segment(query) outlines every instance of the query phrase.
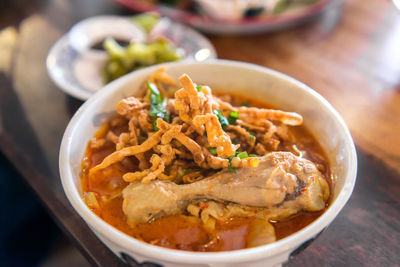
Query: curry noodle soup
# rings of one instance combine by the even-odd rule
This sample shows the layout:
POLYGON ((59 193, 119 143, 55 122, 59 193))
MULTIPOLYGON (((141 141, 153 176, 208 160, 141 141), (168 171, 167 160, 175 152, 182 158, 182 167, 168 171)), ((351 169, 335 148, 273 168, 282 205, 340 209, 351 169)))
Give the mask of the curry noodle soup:
POLYGON ((207 85, 197 85, 185 74, 178 79, 182 87, 161 68, 148 78, 137 97, 129 97, 120 101, 116 108, 118 114, 101 127, 88 145, 82 164, 82 184, 84 201, 92 211, 109 224, 135 238, 154 245, 170 248, 193 251, 223 251, 247 248, 267 244, 288 236, 308 225, 324 212, 328 204, 332 183, 328 161, 318 142, 302 125, 303 118, 299 114, 273 109, 270 105, 247 97, 226 93, 222 90, 213 94, 207 85))

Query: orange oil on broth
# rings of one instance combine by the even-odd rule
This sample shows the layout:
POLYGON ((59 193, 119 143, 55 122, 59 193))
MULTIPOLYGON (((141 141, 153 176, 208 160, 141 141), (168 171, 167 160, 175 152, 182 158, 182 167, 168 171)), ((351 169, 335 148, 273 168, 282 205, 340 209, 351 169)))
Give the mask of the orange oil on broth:
MULTIPOLYGON (((109 166, 101 172, 97 172, 89 178, 88 174, 90 169, 101 162, 105 157, 115 151, 115 145, 109 141, 99 148, 93 148, 88 144, 82 164, 82 177, 81 181, 83 192, 95 192, 100 205, 98 209, 91 209, 95 214, 114 227, 131 236, 151 244, 174 249, 193 251, 226 251, 247 248, 247 239, 255 219, 251 218, 233 218, 225 222, 216 222, 216 233, 219 238, 218 240, 205 230, 200 219, 183 215, 175 215, 165 216, 148 223, 142 223, 133 228, 127 224, 125 215, 122 210, 122 190, 128 184, 121 178, 124 173, 138 170, 136 158, 132 157, 109 166)), ((332 190, 332 181, 330 177, 330 170, 327 158, 318 142, 303 125, 289 128, 295 139, 295 143, 283 143, 279 145, 278 150, 283 151, 291 151, 294 144, 301 150, 306 151, 305 157, 315 163, 323 165, 325 170, 323 173, 332 190)), ((303 212, 281 221, 272 223, 275 229, 276 239, 279 240, 300 230, 318 218, 325 210, 315 212, 303 212)), ((254 107, 274 108, 260 101, 232 94, 232 103, 237 106, 245 102, 254 107)), ((107 123, 96 133, 95 138, 103 138, 111 126, 107 123)), ((126 127, 116 126, 111 129, 117 134, 127 130, 126 127)))

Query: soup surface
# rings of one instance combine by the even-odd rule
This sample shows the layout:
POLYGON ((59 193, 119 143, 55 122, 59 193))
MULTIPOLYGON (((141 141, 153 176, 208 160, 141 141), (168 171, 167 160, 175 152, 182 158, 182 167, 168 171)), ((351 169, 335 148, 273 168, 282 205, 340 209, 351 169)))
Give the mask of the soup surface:
MULTIPOLYGON (((226 219, 215 218, 210 215, 206 220, 200 213, 215 204, 219 207, 230 207, 230 201, 216 197, 212 198, 199 196, 184 202, 185 207, 178 214, 165 212, 148 220, 130 223, 124 210, 124 197, 129 198, 122 192, 131 183, 125 179, 127 173, 140 173, 145 168, 140 168, 140 160, 135 156, 127 156, 122 159, 107 166, 100 171, 92 172, 90 170, 102 163, 106 157, 121 149, 121 142, 124 133, 128 133, 130 119, 123 115, 117 115, 100 128, 96 135, 88 144, 82 164, 82 172, 81 179, 85 202, 91 210, 106 222, 130 236, 151 244, 169 248, 193 251, 225 251, 246 248, 272 242, 283 238, 305 227, 321 215, 324 211, 327 204, 318 210, 301 210, 297 212, 275 217, 251 216, 233 216, 226 219), (262 235, 269 237, 260 241, 262 235), (270 224, 274 228, 268 231, 270 224), (272 230, 274 238, 270 240, 272 230)), ((319 143, 304 126, 285 126, 284 138, 277 137, 278 142, 272 146, 252 147, 249 141, 244 142, 239 134, 231 134, 232 143, 240 144, 239 150, 257 154, 252 156, 257 157, 276 151, 284 151, 291 152, 297 157, 311 161, 316 167, 328 185, 332 188, 328 161, 319 143)), ((225 168, 222 170, 209 168, 201 169, 189 158, 183 159, 176 174, 181 177, 172 181, 179 185, 199 183, 196 177, 189 175, 195 173, 201 173, 202 178, 225 172, 225 168)), ((214 94, 225 102, 235 106, 244 106, 271 109, 271 104, 239 95, 227 94, 222 90, 214 94)), ((247 207, 245 212, 268 213, 282 206, 283 202, 268 209, 257 207, 247 207)), ((262 139, 264 133, 251 129, 251 125, 246 126, 241 125, 250 135, 250 139, 262 139)), ((286 196, 284 202, 293 201, 308 187, 303 187, 292 194, 286 196)), ((148 150, 141 155, 148 160, 152 155, 148 150)), ((236 169, 231 169, 232 173, 236 173, 236 169)), ((328 193, 324 197, 326 204, 328 193)), ((211 147, 210 152, 216 153, 211 147)), ((147 122, 151 123, 152 118, 147 122)))

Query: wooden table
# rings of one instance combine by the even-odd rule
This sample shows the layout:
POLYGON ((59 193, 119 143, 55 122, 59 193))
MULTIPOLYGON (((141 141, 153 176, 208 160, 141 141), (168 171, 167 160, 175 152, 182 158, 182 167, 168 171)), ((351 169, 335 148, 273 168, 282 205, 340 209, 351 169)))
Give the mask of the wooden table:
MULTIPOLYGON (((250 62, 266 66, 288 74, 306 83, 328 99, 344 118, 350 129, 358 149, 359 170, 356 187, 350 201, 329 228, 303 252, 290 261, 289 266, 392 266, 400 263, 400 67, 400 11, 396 10, 389 0, 349 0, 344 3, 341 15, 335 10, 326 13, 314 21, 283 32, 251 36, 210 36, 217 50, 219 57, 250 62)), ((69 204, 62 190, 58 170, 58 152, 63 132, 71 116, 82 103, 60 91, 48 77, 45 65, 45 59, 51 45, 75 23, 86 17, 105 13, 124 14, 128 12, 111 1, 90 0, 84 1, 35 1, 17 1, 0 10, 0 128, 0 147, 2 151, 36 193, 59 225, 92 264, 106 266, 124 265, 94 235, 69 204)))

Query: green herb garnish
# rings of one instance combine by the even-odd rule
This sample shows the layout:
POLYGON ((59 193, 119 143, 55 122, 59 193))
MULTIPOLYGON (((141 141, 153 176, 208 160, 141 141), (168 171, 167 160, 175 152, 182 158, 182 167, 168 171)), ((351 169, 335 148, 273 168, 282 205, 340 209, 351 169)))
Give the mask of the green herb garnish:
POLYGON ((236 123, 236 121, 239 117, 239 112, 237 111, 231 111, 229 114, 228 120, 231 125, 235 125, 236 123))
POLYGON ((150 96, 150 102, 149 115, 152 117, 157 118, 161 118, 166 121, 168 121, 168 114, 166 110, 167 103, 168 103, 167 99, 161 100, 161 102, 158 100, 156 95, 152 94, 150 96))
POLYGON ((209 147, 208 150, 212 155, 217 156, 217 149, 214 147, 209 147))
POLYGON ((244 152, 240 152, 236 154, 235 152, 237 158, 238 156, 240 159, 244 159, 249 157, 247 152, 245 150, 244 152))
POLYGON ((222 128, 227 128, 225 127, 229 126, 229 122, 227 118, 224 116, 220 110, 213 110, 213 112, 217 117, 219 121, 220 125, 221 123, 222 128))
POLYGON ((237 111, 231 111, 229 115, 230 117, 238 119, 236 118, 239 118, 239 112, 237 111))
POLYGON ((235 173, 237 172, 236 169, 233 168, 231 164, 232 159, 235 157, 239 157, 240 159, 245 158, 249 157, 248 156, 246 151, 243 152, 237 151, 236 150, 234 155, 227 158, 229 163, 228 164, 228 170, 235 173))
POLYGON ((229 161, 228 170, 234 173, 237 173, 237 170, 232 167, 230 162, 229 161))
POLYGON ((149 81, 146 81, 146 84, 148 88, 151 92, 152 93, 161 97, 161 95, 158 89, 154 84, 149 81))
POLYGON ((253 141, 255 137, 255 132, 251 130, 246 130, 248 131, 250 135, 249 139, 251 140, 249 141, 253 141))
POLYGON ((203 88, 201 85, 197 85, 199 86, 196 86, 197 91, 200 92, 204 89, 203 88))
POLYGON ((145 83, 150 91, 150 101, 149 116, 153 117, 154 118, 161 118, 166 121, 168 122, 169 120, 169 115, 166 110, 166 107, 168 103, 168 99, 167 98, 163 99, 159 91, 156 86, 148 81, 145 83))
POLYGON ((234 173, 237 173, 237 170, 233 168, 231 164, 231 160, 236 156, 236 152, 235 151, 235 156, 232 156, 228 157, 228 163, 229 161, 228 166, 228 170, 234 173))
POLYGON ((155 131, 158 131, 159 129, 157 126, 157 122, 158 121, 154 120, 153 125, 155 131))

